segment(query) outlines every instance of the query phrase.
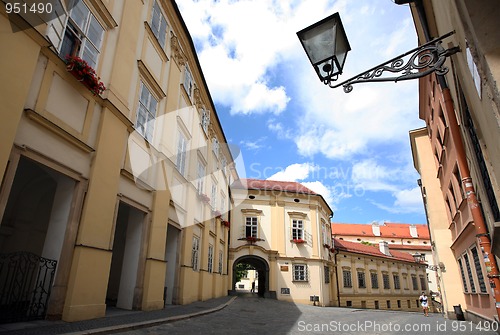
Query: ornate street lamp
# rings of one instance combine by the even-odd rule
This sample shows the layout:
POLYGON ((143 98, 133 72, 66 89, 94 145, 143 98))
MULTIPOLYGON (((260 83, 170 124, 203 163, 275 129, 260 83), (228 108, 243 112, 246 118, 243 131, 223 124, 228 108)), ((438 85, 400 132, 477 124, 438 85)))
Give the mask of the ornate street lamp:
POLYGON ((425 265, 427 269, 434 271, 436 271, 439 269, 443 271, 445 271, 445 267, 444 263, 440 262, 439 265, 429 265, 423 262, 425 261, 425 260, 423 255, 418 252, 416 252, 416 253, 412 255, 416 263, 423 264, 425 265))
POLYGON ((321 81, 332 88, 343 86, 344 91, 348 93, 352 91, 352 85, 357 83, 368 82, 400 81, 420 78, 434 72, 440 75, 447 74, 448 69, 444 64, 447 57, 459 51, 459 47, 452 47, 445 50, 441 45, 442 40, 452 35, 454 31, 446 34, 370 69, 351 78, 339 84, 333 84, 342 73, 347 52, 351 50, 350 46, 338 13, 336 13, 298 32, 298 37, 304 48, 306 53, 321 81))
POLYGON ((339 13, 336 13, 296 33, 309 59, 321 81, 327 84, 332 81, 337 80, 338 76, 342 73, 347 53, 351 50, 344 28, 341 21, 339 13))

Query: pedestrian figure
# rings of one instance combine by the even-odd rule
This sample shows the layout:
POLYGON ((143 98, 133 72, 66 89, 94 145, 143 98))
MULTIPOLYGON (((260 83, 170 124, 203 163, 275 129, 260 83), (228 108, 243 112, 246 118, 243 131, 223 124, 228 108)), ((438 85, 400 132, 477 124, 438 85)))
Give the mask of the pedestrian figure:
POLYGON ((256 292, 255 291, 255 282, 252 282, 251 294, 252 293, 256 292))
POLYGON ((419 298, 419 300, 425 316, 428 317, 428 308, 429 310, 428 303, 428 298, 425 293, 426 292, 422 292, 422 294, 419 298))

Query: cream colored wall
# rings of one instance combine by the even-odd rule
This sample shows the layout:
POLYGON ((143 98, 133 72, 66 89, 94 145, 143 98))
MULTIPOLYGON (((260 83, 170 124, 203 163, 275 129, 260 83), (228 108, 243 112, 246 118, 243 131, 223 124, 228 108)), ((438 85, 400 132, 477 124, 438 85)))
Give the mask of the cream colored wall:
POLYGON ((446 206, 444 202, 437 173, 435 161, 427 131, 425 128, 422 129, 410 131, 410 139, 414 160, 415 166, 421 177, 422 183, 422 187, 425 187, 426 195, 426 212, 432 237, 435 242, 434 247, 433 258, 435 264, 443 263, 447 270, 438 272, 440 292, 442 296, 443 310, 449 315, 454 315, 453 305, 459 305, 466 306, 466 302, 463 294, 457 294, 457 292, 463 292, 463 288, 459 279, 460 273, 456 259, 451 248, 452 242, 451 230, 449 230, 448 217, 446 206))
POLYGON ((416 265, 415 263, 368 256, 367 255, 351 253, 340 250, 336 256, 339 288, 340 306, 347 307, 347 301, 352 301, 352 307, 359 308, 375 308, 374 301, 379 300, 379 309, 388 309, 386 303, 387 299, 391 301, 391 310, 402 310, 417 311, 421 309, 415 302, 421 294, 420 283, 420 276, 426 277, 425 267, 416 265), (344 287, 343 278, 343 269, 351 271, 352 287, 344 287), (357 274, 358 270, 365 272, 365 283, 366 288, 359 288, 357 274), (375 271, 378 276, 378 288, 372 288, 370 273, 375 271), (382 274, 387 272, 390 282, 390 289, 384 289, 382 274), (393 274, 398 274, 400 279, 400 289, 395 289, 393 278, 393 274), (414 291, 411 280, 411 275, 417 276, 419 288, 414 291), (401 308, 397 308, 397 300, 401 300, 401 308), (411 307, 408 309, 407 300, 411 300, 411 307), (366 305, 361 305, 363 300, 366 305), (406 283, 403 281, 406 275, 406 283))
MULTIPOLYGON (((269 291, 275 291, 278 299, 311 305, 310 296, 315 295, 320 297, 319 305, 328 306, 332 304, 331 284, 324 284, 324 266, 331 266, 330 274, 333 274, 333 263, 329 259, 329 251, 323 247, 323 241, 321 237, 321 222, 330 223, 326 208, 322 208, 317 196, 310 196, 282 193, 278 195, 261 190, 241 190, 233 189, 233 195, 235 202, 240 204, 232 212, 231 233, 230 269, 238 258, 247 255, 261 256, 270 266, 269 291), (258 241, 251 245, 245 240, 237 240, 244 235, 245 219, 246 215, 259 217, 259 237, 265 241, 258 241), (290 229, 292 217, 304 220, 304 229, 311 235, 310 242, 302 244, 297 244, 291 241, 290 229), (309 277, 307 282, 293 282, 293 264, 307 264, 309 277), (281 288, 290 288, 290 294, 281 294, 281 288), (254 200, 249 199, 248 195, 256 196, 254 200), (300 199, 299 203, 293 200, 300 199)), ((329 226, 327 232, 332 231, 329 226)), ((331 276, 330 281, 334 281, 331 276)))
MULTIPOLYGON (((147 310, 163 308, 163 290, 167 268, 165 257, 166 234, 168 223, 187 228, 180 235, 181 264, 168 264, 168 271, 177 271, 177 300, 181 303, 227 295, 228 284, 226 262, 228 254, 228 229, 217 220, 215 229, 204 228, 198 232, 202 240, 200 258, 206 269, 208 241, 215 245, 213 271, 218 270, 219 250, 224 250, 223 274, 195 273, 182 265, 190 264, 193 227, 210 226, 205 220, 211 216, 211 210, 200 203, 195 193, 196 155, 188 155, 186 177, 179 175, 171 158, 176 152, 176 133, 179 126, 184 128, 189 135, 191 150, 210 143, 199 124, 199 108, 203 105, 215 113, 209 93, 195 64, 195 55, 170 2, 161 0, 171 31, 167 31, 167 45, 162 51, 144 23, 150 21, 152 0, 140 2, 111 1, 104 3, 103 11, 97 12, 90 2, 86 2, 105 28, 104 40, 96 70, 107 88, 101 97, 94 96, 65 69, 65 64, 53 50, 48 48, 48 42, 36 31, 26 30, 14 34, 6 17, 0 14, 0 44, 6 47, 0 65, 4 78, 16 78, 0 82, 3 120, 0 126, 0 173, 4 175, 13 146, 25 147, 28 151, 37 153, 88 182, 84 204, 74 210, 80 219, 75 250, 67 269, 68 279, 56 278, 63 285, 58 287, 58 303, 64 320, 69 321, 97 318, 105 315, 107 286, 112 256, 117 204, 123 199, 146 215, 140 252, 134 308, 147 310), (162 153, 165 159, 162 169, 156 167, 150 170, 143 181, 134 179, 132 162, 138 157, 131 157, 128 137, 133 130, 136 119, 140 81, 144 81, 159 101, 157 116, 172 117, 176 122, 164 122, 156 126, 154 140, 148 144, 142 139, 134 143, 145 167, 155 163, 155 155, 162 153), (190 66, 198 92, 198 101, 188 99, 181 84, 186 60, 190 66), (179 39, 181 51, 172 49, 171 33, 179 39), (176 180, 181 185, 174 195, 182 195, 174 199, 171 189, 176 180), (193 215, 200 206, 204 208, 200 216, 193 215), (160 137, 160 130, 169 135, 160 137)), ((223 140, 224 134, 213 113, 209 135, 218 137, 229 166, 231 156, 223 140)), ((218 196, 224 195, 228 199, 228 177, 218 171, 206 184, 207 189, 212 179, 218 183, 218 196)), ((209 150, 202 148, 209 167, 217 165, 209 150)), ((44 34, 45 25, 37 28, 44 34)))

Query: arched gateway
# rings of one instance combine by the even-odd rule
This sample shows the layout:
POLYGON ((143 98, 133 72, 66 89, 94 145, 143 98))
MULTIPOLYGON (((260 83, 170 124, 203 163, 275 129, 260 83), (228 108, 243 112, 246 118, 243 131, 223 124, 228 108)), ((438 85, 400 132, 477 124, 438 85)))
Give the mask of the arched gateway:
POLYGON ((233 264, 232 271, 233 271, 232 290, 234 290, 236 285, 236 269, 238 264, 244 263, 249 265, 253 267, 257 271, 259 283, 258 288, 258 295, 264 297, 270 297, 272 296, 269 291, 269 266, 268 262, 261 257, 253 255, 246 255, 238 258, 233 264))

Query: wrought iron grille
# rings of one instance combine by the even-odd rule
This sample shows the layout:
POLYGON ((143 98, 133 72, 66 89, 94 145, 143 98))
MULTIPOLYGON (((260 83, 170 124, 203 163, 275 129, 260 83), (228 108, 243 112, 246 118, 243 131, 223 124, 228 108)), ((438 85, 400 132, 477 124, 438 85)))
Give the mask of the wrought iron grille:
POLYGON ((0 254, 0 323, 4 323, 26 321, 44 318, 46 314, 52 285, 57 264, 57 261, 38 256, 29 252, 17 252, 6 254, 0 254))

